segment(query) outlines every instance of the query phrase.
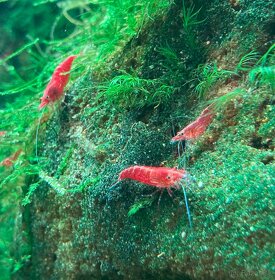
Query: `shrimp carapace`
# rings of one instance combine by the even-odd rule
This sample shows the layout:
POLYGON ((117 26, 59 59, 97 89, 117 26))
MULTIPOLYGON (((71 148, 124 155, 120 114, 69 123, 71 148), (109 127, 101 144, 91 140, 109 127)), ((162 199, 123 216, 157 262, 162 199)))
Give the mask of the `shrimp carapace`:
POLYGON ((141 166, 132 166, 125 169, 119 174, 119 179, 117 180, 130 179, 135 180, 148 185, 154 186, 160 188, 168 188, 172 187, 179 188, 177 183, 181 180, 186 176, 186 172, 184 169, 180 169, 164 167, 141 166))
POLYGON ((64 89, 68 82, 70 74, 69 72, 71 69, 72 64, 74 60, 77 56, 75 55, 71 55, 73 56, 70 56, 66 59, 60 64, 55 69, 51 79, 47 86, 41 99, 41 102, 39 106, 39 109, 41 109, 50 103, 53 103, 58 100, 63 96, 64 89))
POLYGON ((172 142, 195 139, 200 136, 204 133, 208 126, 212 121, 214 116, 212 111, 210 110, 209 106, 205 108, 197 119, 188 125, 183 129, 177 133, 177 135, 172 138, 171 141, 172 142))

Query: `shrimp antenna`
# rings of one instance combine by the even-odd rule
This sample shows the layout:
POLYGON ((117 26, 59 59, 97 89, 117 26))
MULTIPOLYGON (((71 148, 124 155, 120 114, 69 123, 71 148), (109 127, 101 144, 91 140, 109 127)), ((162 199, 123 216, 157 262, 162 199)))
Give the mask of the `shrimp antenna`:
POLYGON ((181 156, 180 145, 181 142, 179 142, 177 143, 177 147, 178 157, 180 157, 181 156))
POLYGON ((191 214, 190 211, 188 204, 188 201, 186 192, 184 187, 182 183, 181 185, 184 195, 186 208, 189 222, 190 228, 192 228, 191 214))
POLYGON ((41 122, 41 120, 43 116, 45 107, 42 109, 41 116, 40 114, 38 125, 36 130, 35 145, 35 153, 37 160, 38 158, 38 135, 41 122))
POLYGON ((119 181, 118 181, 110 187, 109 189, 111 192, 114 188, 115 187, 121 182, 119 181))

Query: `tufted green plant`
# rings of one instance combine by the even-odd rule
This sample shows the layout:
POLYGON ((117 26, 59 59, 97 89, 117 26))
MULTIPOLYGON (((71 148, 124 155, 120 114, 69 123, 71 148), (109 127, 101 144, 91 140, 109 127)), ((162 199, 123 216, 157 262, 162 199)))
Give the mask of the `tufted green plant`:
POLYGON ((251 84, 255 84, 261 86, 268 86, 273 92, 275 89, 275 65, 274 67, 275 59, 275 44, 273 44, 263 56, 257 61, 256 65, 249 73, 249 80, 251 84))
POLYGON ((201 20, 199 19, 199 15, 202 8, 200 8, 197 10, 195 10, 195 6, 193 4, 189 6, 188 6, 184 0, 183 1, 182 18, 183 24, 183 28, 185 35, 185 42, 188 48, 189 47, 194 53, 198 51, 198 46, 196 36, 196 29, 199 25, 205 21, 205 19, 201 20))
MULTIPOLYGON (((219 68, 216 62, 210 64, 208 63, 199 65, 197 69, 193 73, 194 79, 197 83, 194 90, 200 99, 205 99, 210 91, 215 86, 219 83, 223 83, 229 78, 239 78, 249 73, 249 80, 252 84, 257 83, 261 85, 265 84, 270 86, 273 91, 275 87, 274 68, 274 63, 275 59, 274 53, 275 45, 272 45, 268 50, 262 57, 255 51, 251 51, 243 56, 233 70, 230 70, 219 68)), ((235 95, 237 96, 241 89, 236 89, 219 100, 223 102, 230 99, 235 95)))
POLYGON ((252 84, 257 83, 260 85, 266 85, 270 86, 273 91, 275 90, 275 66, 267 66, 265 67, 257 67, 250 71, 249 75, 249 79, 252 84))
POLYGON ((98 98, 102 97, 106 98, 107 102, 114 105, 119 108, 129 109, 130 108, 141 108, 146 106, 157 105, 162 103, 169 99, 173 92, 173 87, 162 83, 161 79, 156 79, 152 80, 148 79, 143 79, 133 75, 126 73, 125 74, 117 76, 105 85, 102 85, 98 88, 102 91, 98 96, 98 98))
POLYGON ((199 65, 195 72, 194 71, 195 78, 198 82, 194 89, 200 99, 204 99, 206 98, 206 94, 220 81, 221 82, 233 75, 236 74, 232 71, 228 70, 220 69, 216 63, 211 64, 199 65))

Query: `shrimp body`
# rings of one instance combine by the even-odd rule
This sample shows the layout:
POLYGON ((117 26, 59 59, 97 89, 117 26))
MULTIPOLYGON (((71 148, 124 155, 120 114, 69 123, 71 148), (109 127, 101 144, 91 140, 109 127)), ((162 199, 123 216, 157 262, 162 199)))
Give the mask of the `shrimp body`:
POLYGON ((187 140, 194 139, 202 135, 205 131, 210 123, 212 122, 213 118, 213 114, 209 108, 208 106, 207 108, 203 110, 199 117, 193 122, 188 125, 182 130, 177 133, 177 135, 172 138, 171 141, 172 142, 187 140))
MULTIPOLYGON (((161 194, 166 188, 171 197, 171 187, 178 189, 182 187, 184 194, 185 202, 190 228, 192 228, 191 214, 189 209, 187 197, 186 192, 184 186, 180 183, 183 178, 187 178, 188 175, 184 169, 180 169, 164 167, 139 166, 138 166, 131 166, 131 167, 124 169, 119 175, 118 181, 115 185, 120 181, 124 179, 131 179, 149 185, 154 186, 161 189, 161 194)), ((160 201, 161 195, 160 195, 159 201, 160 201)))
POLYGON ((14 162, 18 159, 19 156, 22 152, 22 150, 20 149, 17 151, 9 157, 8 157, 1 162, 0 161, 0 166, 3 166, 8 167, 13 166, 14 162))
POLYGON ((179 170, 174 168, 162 167, 140 166, 132 166, 125 169, 119 174, 119 181, 126 179, 130 179, 135 180, 148 185, 154 186, 158 188, 168 188, 172 187, 179 188, 179 183, 186 175, 186 171, 183 169, 179 170))
POLYGON ((54 71, 54 72, 50 81, 47 86, 41 99, 41 103, 39 107, 39 109, 40 109, 46 106, 47 104, 52 103, 58 100, 62 97, 64 90, 64 89, 67 84, 69 79, 70 73, 67 73, 70 71, 72 64, 74 60, 77 56, 75 55, 71 55, 73 56, 70 56, 60 64, 57 67, 54 71))

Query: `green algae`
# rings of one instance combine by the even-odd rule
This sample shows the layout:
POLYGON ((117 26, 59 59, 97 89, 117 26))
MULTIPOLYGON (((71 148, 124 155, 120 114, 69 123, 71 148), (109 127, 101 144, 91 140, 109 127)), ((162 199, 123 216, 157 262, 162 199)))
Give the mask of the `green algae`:
POLYGON ((135 214, 141 209, 147 207, 151 205, 153 201, 153 198, 151 197, 147 197, 149 198, 145 198, 138 201, 133 204, 130 209, 128 213, 128 217, 130 217, 135 214))

